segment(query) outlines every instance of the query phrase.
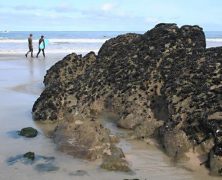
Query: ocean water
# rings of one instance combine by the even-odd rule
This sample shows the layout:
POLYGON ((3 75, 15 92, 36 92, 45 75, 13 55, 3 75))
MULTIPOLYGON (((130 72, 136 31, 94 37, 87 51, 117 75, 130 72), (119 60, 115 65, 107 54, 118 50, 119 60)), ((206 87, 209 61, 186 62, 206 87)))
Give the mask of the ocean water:
POLYGON ((100 32, 90 31, 84 31, 80 32, 76 31, 57 31, 35 32, 29 32, 25 31, 23 32, 0 32, 0 54, 11 54, 9 53, 17 54, 17 53, 21 54, 25 53, 28 49, 27 39, 30 33, 34 34, 33 35, 33 40, 34 52, 38 51, 38 40, 42 34, 45 38, 49 40, 49 43, 46 48, 46 53, 70 53, 74 52, 78 53, 82 53, 84 54, 90 51, 98 52, 99 49, 103 43, 107 40, 120 34, 123 34, 127 32, 113 32, 105 31, 107 32, 98 31, 100 32))
MULTIPOLYGON (((28 49, 27 39, 30 33, 34 34, 33 35, 33 39, 34 53, 38 52, 38 40, 42 34, 46 37, 44 38, 49 40, 49 43, 46 48, 46 53, 70 53, 75 52, 84 54, 90 51, 93 51, 97 53, 99 49, 105 41, 120 34, 124 34, 128 31, 123 32, 123 31, 79 31, 50 31, 40 32, 42 31, 37 32, 17 31, 13 31, 11 32, 0 32, 0 54, 25 54, 28 49)), ((222 46, 222 31, 211 31, 209 32, 205 32, 206 36, 207 47, 211 47, 222 46)), ((135 32, 141 34, 145 32, 143 32, 135 32)))

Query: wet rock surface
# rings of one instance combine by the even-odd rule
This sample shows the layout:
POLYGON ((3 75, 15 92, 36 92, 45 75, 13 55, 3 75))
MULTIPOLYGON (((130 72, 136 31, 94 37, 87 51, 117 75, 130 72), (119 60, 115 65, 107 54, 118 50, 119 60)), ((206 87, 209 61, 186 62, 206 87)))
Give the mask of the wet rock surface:
POLYGON ((24 154, 23 157, 33 161, 35 158, 35 153, 33 152, 28 152, 24 154))
POLYGON ((17 133, 21 136, 28 137, 29 138, 36 137, 38 133, 39 132, 35 129, 31 127, 27 127, 22 129, 17 133))
POLYGON ((113 146, 109 149, 111 149, 111 151, 110 155, 107 155, 103 157, 103 163, 101 165, 102 168, 112 171, 118 171, 129 172, 132 170, 129 167, 129 165, 125 158, 125 156, 120 148, 116 147, 117 146, 113 146))
POLYGON ((112 148, 116 146, 111 140, 111 133, 97 120, 98 115, 104 111, 110 111, 116 113, 119 118, 117 125, 122 128, 132 130, 138 139, 157 138, 169 156, 180 158, 190 149, 201 146, 209 156, 210 168, 215 174, 220 175, 220 163, 215 163, 215 156, 222 157, 222 105, 222 75, 221 71, 222 51, 221 47, 206 49, 205 34, 200 26, 190 26, 186 25, 179 28, 176 24, 161 24, 157 25, 143 35, 130 33, 112 38, 104 43, 97 55, 92 52, 83 57, 79 56, 74 53, 67 56, 47 71, 44 81, 46 87, 33 106, 33 118, 37 121, 59 123, 54 132, 54 139, 60 149, 74 156, 93 160, 99 158, 104 158, 104 167, 110 167, 107 169, 114 169, 108 162, 118 157, 118 162, 124 157, 114 155, 112 148), (213 142, 211 146, 203 142, 207 141, 213 142))

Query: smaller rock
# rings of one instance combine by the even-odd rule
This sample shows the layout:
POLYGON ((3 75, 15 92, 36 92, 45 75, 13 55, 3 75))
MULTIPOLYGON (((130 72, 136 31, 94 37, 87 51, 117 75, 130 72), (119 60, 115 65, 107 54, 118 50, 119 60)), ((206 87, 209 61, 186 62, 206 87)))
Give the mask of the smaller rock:
POLYGON ((107 156, 104 160, 101 166, 101 168, 112 171, 120 171, 127 172, 131 171, 129 167, 129 165, 125 159, 123 158, 119 158, 111 156, 107 156))
POLYGON ((82 170, 77 170, 76 172, 70 173, 69 174, 69 175, 74 176, 83 176, 87 175, 88 177, 88 173, 86 171, 82 170))
POLYGON ((24 154, 23 157, 33 161, 35 158, 35 153, 33 152, 28 152, 24 154))
POLYGON ((119 141, 120 141, 118 137, 114 135, 109 135, 110 139, 111 142, 114 143, 119 143, 119 141))
POLYGON ((21 132, 20 130, 18 134, 21 136, 24 136, 29 138, 34 137, 36 137, 38 133, 39 132, 35 129, 31 127, 28 127, 21 129, 21 132))
POLYGON ((118 125, 119 127, 127 129, 133 129, 144 120, 135 113, 131 113, 129 114, 125 117, 123 117, 119 120, 118 125))
POLYGON ((185 133, 181 130, 176 129, 172 129, 170 130, 165 130, 162 139, 163 137, 163 144, 167 154, 171 157, 175 158, 176 159, 180 159, 191 147, 191 145, 185 133))
POLYGON ((211 150, 209 157, 209 158, 210 174, 213 175, 218 176, 222 176, 222 157, 218 155, 217 156, 213 150, 211 150))
POLYGON ((129 165, 125 158, 125 157, 121 149, 117 147, 113 146, 111 146, 111 155, 108 155, 104 156, 103 163, 101 164, 101 168, 106 169, 112 171, 118 171, 127 172, 131 171, 131 168, 130 170, 129 165))

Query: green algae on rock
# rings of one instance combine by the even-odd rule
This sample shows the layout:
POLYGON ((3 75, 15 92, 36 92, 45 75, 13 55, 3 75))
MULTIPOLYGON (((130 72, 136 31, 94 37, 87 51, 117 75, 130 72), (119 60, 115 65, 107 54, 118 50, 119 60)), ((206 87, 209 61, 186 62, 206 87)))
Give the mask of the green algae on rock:
POLYGON ((23 157, 33 161, 35 158, 35 153, 33 152, 28 152, 24 154, 23 157))
POLYGON ((35 129, 31 127, 27 127, 22 129, 21 129, 18 134, 22 136, 28 137, 29 138, 36 137, 38 133, 39 132, 35 129))

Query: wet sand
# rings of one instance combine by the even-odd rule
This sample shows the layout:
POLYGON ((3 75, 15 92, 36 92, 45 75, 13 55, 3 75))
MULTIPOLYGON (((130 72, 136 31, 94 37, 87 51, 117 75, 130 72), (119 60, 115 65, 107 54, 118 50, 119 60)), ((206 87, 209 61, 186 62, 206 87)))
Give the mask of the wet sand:
MULTIPOLYGON (((129 174, 125 173, 111 172, 106 171, 99 168, 100 162, 89 162, 84 160, 76 159, 57 151, 55 145, 52 140, 46 137, 40 127, 32 121, 31 112, 32 106, 44 87, 42 81, 47 69, 56 62, 66 55, 64 54, 48 54, 47 58, 26 58, 22 55, 0 55, 0 100, 1 98, 0 108, 0 180, 40 180, 46 180, 50 179, 59 180, 73 179, 90 180, 117 180, 138 178, 142 180, 149 179, 159 180, 164 178, 165 180, 188 179, 220 179, 218 178, 209 176, 207 171, 201 166, 196 173, 187 167, 182 163, 176 165, 161 151, 152 145, 148 145, 143 142, 139 142, 131 140, 121 139, 119 146, 124 150, 127 159, 130 163, 134 172, 129 174), (38 156, 53 157, 56 159, 47 160, 47 158, 38 159, 32 164, 26 164, 20 159, 12 163, 8 158, 23 154, 29 151, 34 151, 38 156), (37 128, 40 133, 36 138, 30 139, 19 137, 16 132, 22 128, 29 126, 37 128)), ((111 128, 114 133, 122 133, 121 130, 117 129, 112 122, 107 122, 107 127, 111 128)), ((194 160, 194 162, 199 163, 194 160)))

